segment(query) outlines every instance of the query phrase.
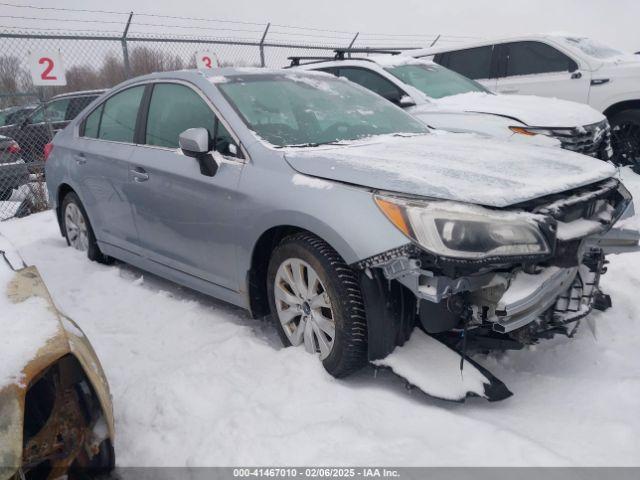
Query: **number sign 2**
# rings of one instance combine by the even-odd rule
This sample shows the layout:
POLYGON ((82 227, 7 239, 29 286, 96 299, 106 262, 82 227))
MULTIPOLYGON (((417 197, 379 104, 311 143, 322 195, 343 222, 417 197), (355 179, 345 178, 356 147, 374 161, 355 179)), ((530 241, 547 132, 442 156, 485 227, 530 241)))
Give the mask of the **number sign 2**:
POLYGON ((33 84, 37 86, 61 86, 66 85, 65 70, 60 51, 35 51, 31 53, 29 60, 29 67, 33 84))
POLYGON ((198 69, 205 69, 218 68, 219 64, 217 57, 213 52, 200 51, 196 53, 196 64, 198 69))

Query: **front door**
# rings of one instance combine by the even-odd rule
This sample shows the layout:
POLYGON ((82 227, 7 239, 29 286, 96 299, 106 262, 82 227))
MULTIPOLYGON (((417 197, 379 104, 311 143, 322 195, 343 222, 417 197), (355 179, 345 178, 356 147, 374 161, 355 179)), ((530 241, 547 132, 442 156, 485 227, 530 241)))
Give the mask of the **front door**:
POLYGON ((177 83, 159 83, 154 85, 150 97, 146 126, 143 130, 143 146, 137 147, 130 161, 129 182, 127 196, 134 209, 134 217, 143 254, 153 261, 227 288, 238 291, 239 283, 236 261, 236 207, 239 203, 237 188, 244 161, 234 156, 238 150, 230 145, 237 145, 202 95, 189 86, 177 83), (187 128, 203 127, 209 131, 219 168, 213 177, 202 174, 197 160, 183 155, 178 146, 178 135, 187 128))

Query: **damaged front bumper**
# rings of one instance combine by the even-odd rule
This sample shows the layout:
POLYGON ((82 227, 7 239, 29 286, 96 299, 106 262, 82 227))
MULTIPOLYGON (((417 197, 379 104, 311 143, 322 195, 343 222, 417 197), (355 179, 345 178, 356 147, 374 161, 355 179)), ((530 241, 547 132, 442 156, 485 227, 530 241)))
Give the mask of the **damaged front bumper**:
MULTIPOLYGON (((469 361, 465 354, 470 351, 486 351, 498 348, 521 348, 557 334, 571 335, 580 320, 595 308, 603 310, 611 305, 610 298, 599 290, 600 276, 606 272, 606 254, 639 251, 640 232, 610 227, 619 219, 632 215, 633 209, 628 192, 613 179, 581 190, 563 198, 552 198, 545 202, 522 207, 527 211, 548 216, 557 227, 553 252, 545 258, 526 259, 496 259, 489 262, 467 262, 435 257, 412 243, 359 262, 353 266, 361 271, 361 287, 367 311, 369 347, 369 358, 375 365, 389 367, 413 385, 429 384, 422 379, 429 367, 423 364, 407 369, 407 351, 415 352, 414 330, 416 326, 433 340, 437 339, 453 350, 460 360, 469 361)), ((505 398, 511 394, 500 381, 485 371, 481 372, 485 379, 486 390, 457 388, 452 395, 442 395, 438 391, 424 392, 440 398, 463 400, 469 395, 476 395, 495 400, 505 398)), ((451 377, 452 385, 458 382, 455 375, 451 377)))

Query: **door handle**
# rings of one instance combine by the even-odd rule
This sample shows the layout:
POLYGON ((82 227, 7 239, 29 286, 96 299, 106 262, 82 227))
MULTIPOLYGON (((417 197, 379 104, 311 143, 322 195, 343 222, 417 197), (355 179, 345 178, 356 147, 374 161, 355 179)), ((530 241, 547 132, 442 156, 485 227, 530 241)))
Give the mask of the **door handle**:
POLYGON ((140 183, 148 180, 149 178, 149 174, 143 169, 139 167, 129 170, 132 175, 135 182, 140 183))
POLYGON ((76 154, 73 156, 76 163, 78 165, 82 165, 86 164, 87 161, 84 155, 85 154, 76 154))
POLYGON ((502 89, 498 91, 501 93, 508 94, 515 93, 519 92, 519 89, 502 89))

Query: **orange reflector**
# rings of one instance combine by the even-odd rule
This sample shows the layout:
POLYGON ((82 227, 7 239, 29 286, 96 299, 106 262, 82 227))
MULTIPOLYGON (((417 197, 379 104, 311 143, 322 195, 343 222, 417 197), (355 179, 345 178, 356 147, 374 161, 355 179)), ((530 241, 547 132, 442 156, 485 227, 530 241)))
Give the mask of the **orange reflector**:
POLYGON ((512 126, 513 127, 509 127, 510 130, 516 133, 525 135, 530 136, 535 136, 536 134, 524 128, 520 127, 516 127, 512 126))
POLYGON ((407 236, 411 238, 411 231, 409 225, 408 225, 402 210, 399 206, 393 203, 378 197, 375 197, 376 204, 393 224, 407 236))

